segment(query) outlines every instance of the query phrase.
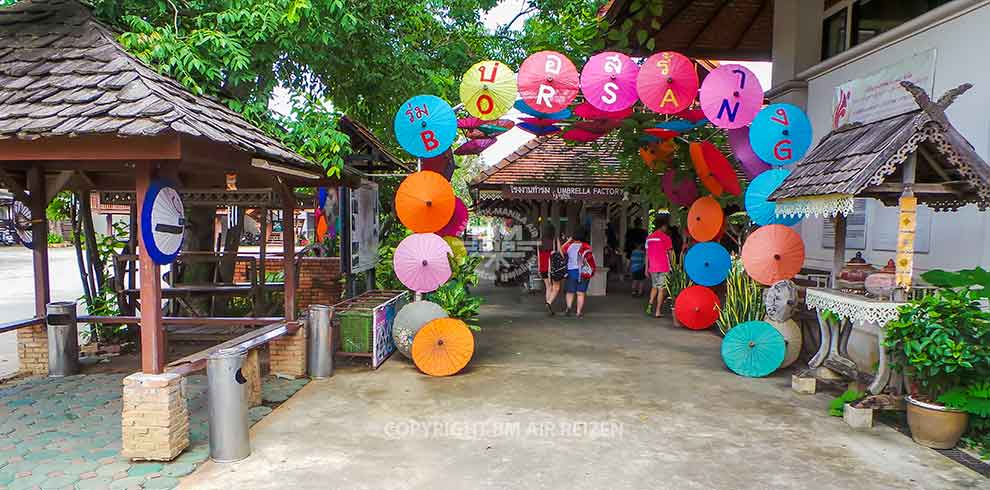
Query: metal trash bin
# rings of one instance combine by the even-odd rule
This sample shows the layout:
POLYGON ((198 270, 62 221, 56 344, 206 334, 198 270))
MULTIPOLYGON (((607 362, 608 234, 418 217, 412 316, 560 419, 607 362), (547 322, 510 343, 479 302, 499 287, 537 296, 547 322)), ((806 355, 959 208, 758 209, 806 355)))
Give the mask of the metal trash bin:
POLYGON ((53 302, 46 305, 46 313, 48 340, 49 377, 63 377, 78 374, 79 370, 79 348, 76 310, 77 302, 53 302))
POLYGON ((307 372, 311 378, 327 378, 333 376, 334 364, 334 352, 332 323, 333 308, 325 305, 312 304, 309 308, 307 326, 307 372))
POLYGON ((210 454, 211 460, 221 463, 238 461, 250 456, 248 405, 246 380, 241 370, 247 356, 247 350, 242 347, 233 347, 219 350, 210 355, 207 363, 209 415, 210 454))

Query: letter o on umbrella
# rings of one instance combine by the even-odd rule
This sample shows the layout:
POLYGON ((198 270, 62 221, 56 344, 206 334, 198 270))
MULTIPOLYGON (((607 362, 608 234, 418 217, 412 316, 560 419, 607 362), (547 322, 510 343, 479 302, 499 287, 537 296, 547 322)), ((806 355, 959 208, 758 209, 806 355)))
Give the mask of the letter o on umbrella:
POLYGON ((678 321, 688 329, 697 330, 707 329, 714 324, 718 317, 718 311, 719 301, 715 293, 707 287, 695 285, 683 290, 675 300, 674 313, 678 321))
POLYGON ((748 275, 761 284, 769 286, 779 281, 791 279, 802 269, 805 256, 804 244, 799 234, 787 226, 779 224, 773 224, 759 228, 749 235, 742 248, 742 258, 744 267, 748 275))

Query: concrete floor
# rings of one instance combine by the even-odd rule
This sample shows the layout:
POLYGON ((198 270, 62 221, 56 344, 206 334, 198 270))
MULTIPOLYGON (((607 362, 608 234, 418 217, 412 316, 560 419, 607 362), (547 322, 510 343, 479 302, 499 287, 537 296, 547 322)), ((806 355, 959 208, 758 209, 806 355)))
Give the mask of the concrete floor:
POLYGON ((840 419, 826 416, 827 395, 799 396, 789 389, 789 377, 783 373, 764 379, 746 379, 726 371, 719 357, 718 335, 673 328, 670 322, 645 317, 641 302, 617 295, 607 298, 591 298, 585 320, 545 317, 538 297, 518 297, 518 292, 505 290, 489 295, 473 361, 465 372, 450 378, 428 378, 398 354, 376 372, 353 367, 339 369, 333 378, 311 383, 252 429, 253 454, 242 462, 226 464, 205 463, 178 488, 202 490, 239 488, 264 489, 573 489, 855 489, 859 490, 989 488, 989 481, 883 425, 868 433, 851 431, 840 419))

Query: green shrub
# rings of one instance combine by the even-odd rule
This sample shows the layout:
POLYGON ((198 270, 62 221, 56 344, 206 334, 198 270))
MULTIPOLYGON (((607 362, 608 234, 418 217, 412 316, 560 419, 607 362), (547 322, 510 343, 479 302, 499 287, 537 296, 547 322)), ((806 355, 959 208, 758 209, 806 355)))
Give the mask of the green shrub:
POLYGON ((61 244, 65 241, 61 234, 55 233, 50 232, 47 237, 47 243, 51 245, 54 244, 61 244))
POLYGON ((837 417, 843 417, 844 406, 849 403, 853 403, 862 399, 866 396, 865 392, 854 390, 848 390, 829 402, 829 415, 837 417))

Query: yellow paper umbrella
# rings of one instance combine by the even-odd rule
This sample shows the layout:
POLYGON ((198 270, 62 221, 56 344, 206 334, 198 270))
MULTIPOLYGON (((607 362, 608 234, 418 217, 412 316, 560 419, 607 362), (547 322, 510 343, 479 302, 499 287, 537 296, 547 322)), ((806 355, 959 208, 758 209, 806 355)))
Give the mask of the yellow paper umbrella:
POLYGON ((473 356, 475 346, 473 334, 463 321, 451 318, 440 318, 432 321, 423 326, 415 336, 412 347, 412 357, 415 364, 422 372, 431 376, 447 376, 455 374, 465 367, 473 356))
POLYGON ((497 61, 488 60, 477 63, 470 68, 464 75, 460 87, 460 96, 465 108, 471 115, 484 120, 491 120, 496 119, 507 112, 512 106, 517 96, 517 86, 515 73, 506 65, 497 61))
POLYGON ((446 236, 442 238, 447 242, 451 249, 453 253, 454 258, 459 261, 460 260, 467 256, 467 251, 464 242, 460 239, 454 236, 446 236))

